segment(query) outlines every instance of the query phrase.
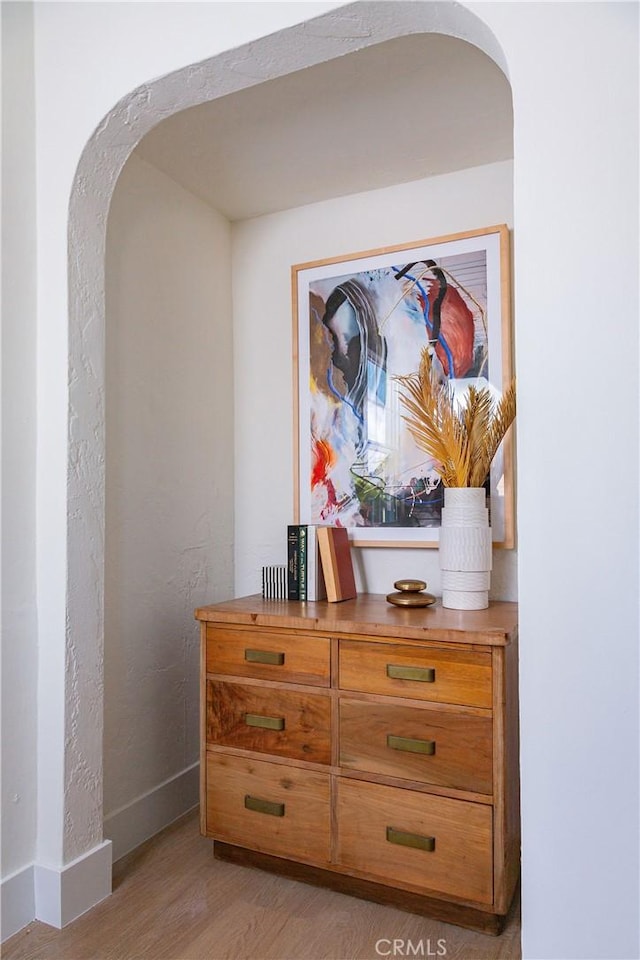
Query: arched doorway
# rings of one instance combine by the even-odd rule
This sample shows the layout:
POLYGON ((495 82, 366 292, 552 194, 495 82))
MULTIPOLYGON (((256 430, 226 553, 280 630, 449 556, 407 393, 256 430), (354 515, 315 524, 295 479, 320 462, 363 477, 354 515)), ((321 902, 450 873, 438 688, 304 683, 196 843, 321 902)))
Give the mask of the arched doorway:
POLYGON ((455 4, 439 3, 378 5, 364 2, 341 8, 315 21, 317 29, 307 32, 304 24, 257 41, 248 47, 184 69, 134 91, 117 104, 89 142, 80 161, 72 195, 69 232, 70 248, 70 324, 69 347, 71 430, 69 451, 68 572, 69 577, 67 654, 74 667, 67 681, 68 726, 73 725, 73 736, 67 737, 65 816, 65 859, 70 860, 99 843, 102 837, 102 737, 104 545, 104 273, 106 221, 114 186, 125 162, 140 139, 161 120, 181 110, 250 86, 259 75, 264 81, 399 37, 417 33, 439 33, 474 43, 505 70, 502 54, 489 30, 475 15, 455 4), (360 30, 339 28, 356 9, 360 30), (253 67, 240 73, 232 69, 240 56, 253 67), (85 771, 81 779, 73 775, 79 770, 85 771))
MULTIPOLYGON (((259 593, 261 565, 280 562, 292 505, 290 264, 359 249, 513 219, 511 91, 502 71, 480 49, 456 38, 422 33, 399 37, 184 110, 155 126, 128 158, 114 192, 108 220, 106 288, 106 460, 104 828, 117 857, 198 802, 198 642, 193 608, 234 594, 248 594, 259 593)), ((386 591, 390 567, 418 568, 434 587, 440 582, 437 552, 358 550, 362 580, 374 594, 386 591)), ((498 550, 494 562, 503 600, 516 598, 515 553, 498 550)))

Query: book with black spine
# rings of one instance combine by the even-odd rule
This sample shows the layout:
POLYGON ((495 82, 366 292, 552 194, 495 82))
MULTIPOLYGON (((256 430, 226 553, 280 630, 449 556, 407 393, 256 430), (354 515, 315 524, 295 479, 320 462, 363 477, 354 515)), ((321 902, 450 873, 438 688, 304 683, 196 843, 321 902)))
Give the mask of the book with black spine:
POLYGON ((307 549, 308 529, 307 525, 298 525, 299 549, 299 561, 298 568, 299 574, 298 578, 299 586, 299 601, 306 601, 308 598, 307 565, 307 549))
POLYGON ((287 598, 290 600, 300 600, 300 573, 299 569, 300 557, 300 529, 299 525, 291 524, 287 528, 287 598))

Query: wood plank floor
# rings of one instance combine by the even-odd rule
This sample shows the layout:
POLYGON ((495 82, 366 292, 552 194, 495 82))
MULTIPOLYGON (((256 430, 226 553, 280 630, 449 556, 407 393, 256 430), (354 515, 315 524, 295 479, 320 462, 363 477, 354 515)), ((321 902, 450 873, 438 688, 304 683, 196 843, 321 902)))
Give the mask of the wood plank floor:
POLYGON ((382 956, 446 956, 447 960, 521 960, 519 909, 515 904, 503 935, 495 938, 252 869, 214 860, 211 841, 200 837, 197 815, 193 812, 115 865, 113 895, 61 931, 35 921, 2 945, 2 960, 227 960, 378 960, 382 956), (403 941, 393 954, 392 940, 403 941))

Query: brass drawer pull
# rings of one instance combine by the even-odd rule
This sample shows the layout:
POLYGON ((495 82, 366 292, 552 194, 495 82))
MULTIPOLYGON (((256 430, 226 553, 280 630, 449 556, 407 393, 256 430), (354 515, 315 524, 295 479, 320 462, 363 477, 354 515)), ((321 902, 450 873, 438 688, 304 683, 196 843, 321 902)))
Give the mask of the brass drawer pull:
POLYGON ((402 751, 427 755, 434 755, 436 750, 436 742, 432 740, 427 740, 408 738, 391 735, 387 735, 387 746, 392 749, 402 751))
POLYGON ((276 665, 283 665, 285 662, 285 652, 280 652, 251 649, 245 649, 244 656, 245 661, 249 662, 276 665))
POLYGON ((257 812, 274 816, 281 817, 285 816, 285 804, 266 800, 249 795, 245 795, 244 802, 244 808, 257 812))
POLYGON ((396 844, 431 852, 435 851, 435 837, 425 836, 420 835, 397 830, 391 827, 387 827, 386 834, 387 841, 396 844))
POLYGON ((408 667, 396 665, 388 664, 386 670, 388 678, 400 679, 424 682, 435 682, 435 668, 408 667))
POLYGON ((244 719, 245 724, 249 726, 273 730, 281 731, 285 729, 285 718, 281 717, 273 717, 250 714, 245 714, 244 719))

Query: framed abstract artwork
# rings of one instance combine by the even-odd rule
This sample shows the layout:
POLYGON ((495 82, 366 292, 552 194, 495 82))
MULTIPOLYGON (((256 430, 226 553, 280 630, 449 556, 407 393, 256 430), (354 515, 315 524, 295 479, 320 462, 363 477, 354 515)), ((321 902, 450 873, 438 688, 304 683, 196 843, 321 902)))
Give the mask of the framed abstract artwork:
MULTIPOLYGON (((294 352, 295 519, 300 523, 346 526, 353 546, 398 547, 438 547, 443 490, 432 461, 416 445, 404 421, 398 378, 416 372, 423 349, 430 344, 434 359, 461 403, 468 385, 488 386, 499 396, 511 378, 511 350, 509 234, 504 225, 292 266, 294 352)), ((513 472, 512 438, 508 435, 494 460, 487 484, 494 545, 508 547, 514 545, 513 472)))

